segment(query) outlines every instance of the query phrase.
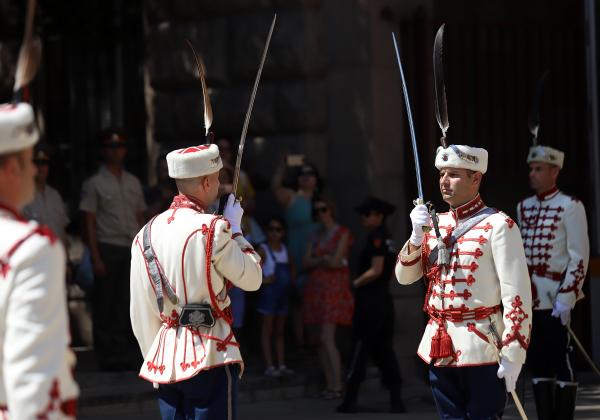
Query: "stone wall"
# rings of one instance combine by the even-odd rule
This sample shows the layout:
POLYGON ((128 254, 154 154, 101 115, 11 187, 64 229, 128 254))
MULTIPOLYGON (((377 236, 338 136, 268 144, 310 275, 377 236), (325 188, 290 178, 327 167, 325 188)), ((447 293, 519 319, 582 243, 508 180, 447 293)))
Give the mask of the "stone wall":
MULTIPOLYGON (((397 29, 393 20, 383 20, 381 11, 388 2, 399 8, 394 2, 349 0, 277 1, 194 2, 193 8, 186 2, 146 2, 147 28, 146 35, 149 112, 154 121, 148 132, 154 137, 148 146, 151 152, 156 144, 166 150, 180 145, 203 142, 202 99, 192 57, 184 41, 189 37, 203 57, 206 64, 214 116, 214 130, 217 137, 226 136, 237 142, 255 75, 273 11, 277 9, 278 17, 249 129, 243 167, 257 182, 259 207, 272 209, 275 204, 267 187, 270 176, 284 153, 302 153, 318 166, 325 179, 326 193, 337 203, 339 221, 350 227, 355 237, 354 257, 362 246, 364 232, 353 209, 366 195, 373 194, 391 201, 399 209, 389 222, 396 240, 400 243, 406 235, 408 202, 405 189, 404 153, 408 139, 400 135, 406 131, 401 86, 391 40, 391 31, 397 29)), ((391 286, 396 297, 396 339, 404 370, 412 372, 409 377, 414 378, 414 354, 422 328, 421 300, 423 291, 420 285, 402 288, 394 282, 391 286)))
MULTIPOLYGON (((201 141, 203 132, 202 99, 192 56, 184 40, 189 37, 204 58, 214 114, 213 128, 217 138, 223 136, 238 141, 253 82, 272 15, 277 10, 278 19, 258 93, 248 133, 244 169, 260 179, 268 179, 284 152, 303 153, 318 166, 326 179, 329 192, 340 205, 346 223, 354 223, 351 209, 367 193, 376 193, 400 204, 397 190, 391 193, 393 185, 380 178, 392 179, 398 175, 392 168, 399 162, 393 159, 383 166, 377 164, 381 151, 390 151, 386 142, 391 140, 387 135, 380 137, 377 129, 387 124, 387 116, 374 127, 373 87, 381 85, 379 77, 373 77, 381 65, 372 63, 371 19, 376 10, 370 2, 339 0, 319 1, 240 1, 216 2, 152 1, 145 1, 147 58, 146 63, 148 108, 150 127, 150 152, 157 145, 164 150, 201 141)), ((399 126, 396 115, 392 126, 399 126)))

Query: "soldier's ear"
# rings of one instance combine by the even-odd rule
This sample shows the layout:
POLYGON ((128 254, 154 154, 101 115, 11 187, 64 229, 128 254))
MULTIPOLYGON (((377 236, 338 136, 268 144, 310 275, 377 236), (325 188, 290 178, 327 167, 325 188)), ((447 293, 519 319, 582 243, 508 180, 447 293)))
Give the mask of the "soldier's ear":
POLYGON ((202 189, 203 190, 205 191, 209 189, 210 188, 210 184, 211 182, 209 176, 203 176, 200 184, 202 189))
POLYGON ((482 175, 483 176, 481 172, 475 172, 473 175, 473 181, 477 186, 481 186, 482 179, 482 175))

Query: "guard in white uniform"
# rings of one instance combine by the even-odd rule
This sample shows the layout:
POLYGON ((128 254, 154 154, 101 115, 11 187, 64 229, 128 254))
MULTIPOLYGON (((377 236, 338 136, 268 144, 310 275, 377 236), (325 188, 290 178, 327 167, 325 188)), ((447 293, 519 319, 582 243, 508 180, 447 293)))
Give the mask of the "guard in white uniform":
POLYGON ((60 242, 48 228, 35 222, 28 222, 19 213, 23 206, 33 198, 35 167, 33 163, 33 146, 39 138, 34 122, 33 111, 27 103, 0 105, 0 233, 0 330, 0 418, 24 420, 74 418, 78 389, 72 375, 75 359, 69 348, 69 339, 64 276, 65 272, 65 252, 60 242))
POLYGON ((133 330, 145 359, 140 372, 141 377, 159 386, 159 403, 163 418, 220 419, 234 419, 238 378, 244 367, 238 343, 233 334, 228 289, 234 285, 244 290, 258 290, 262 280, 260 257, 242 235, 240 226, 243 209, 231 194, 222 217, 203 212, 216 198, 219 186, 218 173, 222 166, 217 145, 203 145, 173 151, 167 155, 169 176, 175 179, 180 193, 173 200, 170 209, 156 216, 135 236, 132 246, 131 281, 131 302, 130 311, 133 330))
POLYGON ((485 205, 478 193, 482 177, 487 168, 487 151, 478 148, 451 145, 447 148, 438 148, 435 164, 440 171, 440 188, 443 198, 450 206, 450 211, 439 215, 439 229, 445 246, 440 246, 432 230, 426 234, 422 228, 432 226, 427 206, 417 205, 410 214, 414 232, 401 250, 396 267, 396 276, 400 284, 411 284, 425 276, 428 288, 423 309, 430 317, 417 353, 430 367, 430 384, 441 418, 500 418, 506 401, 506 390, 513 390, 526 355, 531 327, 531 291, 521 236, 515 222, 505 214, 485 205))
POLYGON ((585 209, 581 201, 558 190, 556 182, 564 161, 564 152, 545 146, 537 145, 530 148, 527 160, 530 167, 530 185, 536 194, 520 202, 517 207, 518 222, 521 229, 532 284, 534 326, 528 363, 531 372, 538 417, 543 420, 553 418, 566 419, 573 418, 576 397, 577 383, 572 362, 572 342, 566 327, 570 320, 570 314, 577 301, 583 298, 582 286, 587 272, 590 250, 585 209))

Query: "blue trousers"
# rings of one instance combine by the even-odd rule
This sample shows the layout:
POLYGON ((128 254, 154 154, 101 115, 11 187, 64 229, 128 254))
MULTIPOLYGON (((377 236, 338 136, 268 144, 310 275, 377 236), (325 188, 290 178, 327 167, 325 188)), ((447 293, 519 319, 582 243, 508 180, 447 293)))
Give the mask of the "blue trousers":
POLYGON ((476 419, 480 420, 489 419, 498 419, 502 417, 507 398, 507 394, 504 381, 497 377, 498 364, 491 365, 459 368, 455 367, 437 367, 430 365, 429 375, 431 388, 438 412, 441 419, 476 419))
POLYGON ((161 414, 163 420, 236 420, 236 406, 238 382, 239 365, 231 364, 202 371, 195 376, 187 380, 171 384, 161 384, 158 390, 159 406, 161 414))

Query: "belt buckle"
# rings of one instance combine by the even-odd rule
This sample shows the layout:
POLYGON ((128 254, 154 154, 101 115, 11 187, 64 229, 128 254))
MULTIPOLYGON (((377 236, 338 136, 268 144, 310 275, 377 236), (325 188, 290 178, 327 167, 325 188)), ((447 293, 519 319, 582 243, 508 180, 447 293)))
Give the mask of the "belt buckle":
POLYGON ((180 316, 179 321, 180 326, 187 327, 193 327, 197 328, 199 327, 212 328, 215 324, 215 319, 210 304, 189 304, 183 306, 180 316))

